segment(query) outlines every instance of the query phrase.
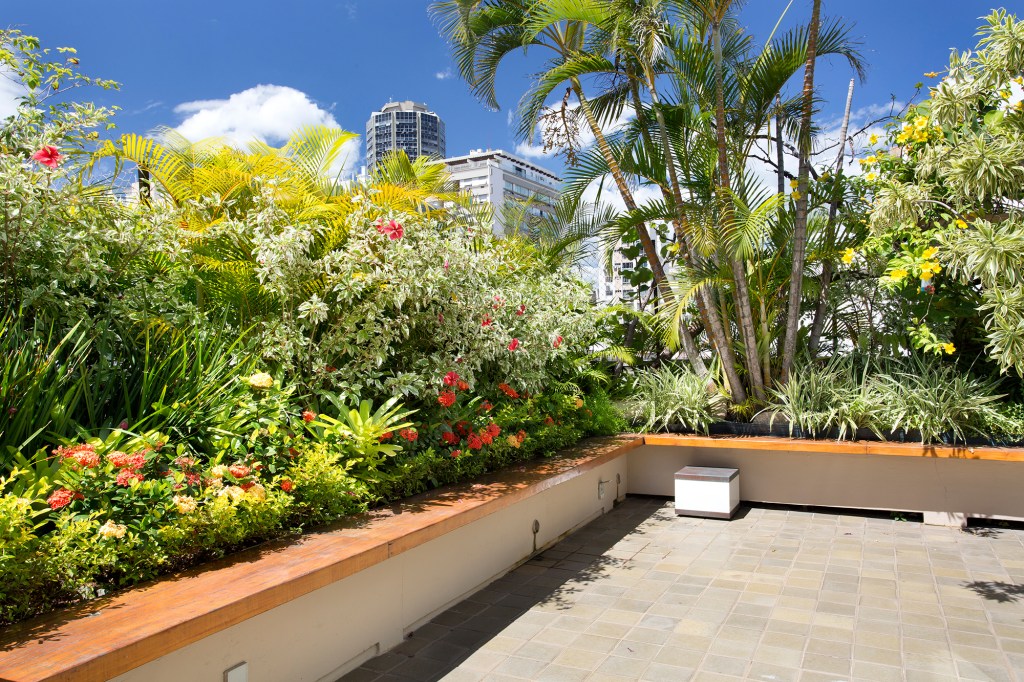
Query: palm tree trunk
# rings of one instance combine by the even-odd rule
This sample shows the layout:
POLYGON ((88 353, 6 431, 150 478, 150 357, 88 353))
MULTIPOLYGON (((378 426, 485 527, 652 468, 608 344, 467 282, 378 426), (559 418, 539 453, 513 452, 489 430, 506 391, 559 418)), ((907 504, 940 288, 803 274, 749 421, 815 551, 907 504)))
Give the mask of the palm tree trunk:
POLYGON ((804 76, 803 91, 803 110, 801 115, 799 144, 800 160, 798 176, 798 197, 796 203, 796 213, 794 217, 793 258, 786 322, 786 332, 782 356, 781 381, 787 382, 795 359, 797 339, 800 325, 803 274, 806 258, 807 225, 808 217, 808 185, 812 139, 810 127, 813 110, 814 74, 820 18, 821 0, 814 0, 808 38, 807 59, 804 76))
MULTIPOLYGON (((765 397, 765 389, 754 327, 745 263, 733 254, 728 254, 734 282, 734 295, 737 320, 744 346, 745 356, 745 365, 750 378, 753 395, 758 400, 763 401, 765 397)), ((721 191, 720 198, 723 225, 730 225, 734 219, 730 182, 729 159, 726 145, 723 59, 721 39, 721 22, 717 20, 712 23, 712 33, 715 67, 716 104, 715 111, 719 182, 721 191)))
MULTIPOLYGON (((572 85, 588 124, 595 137, 598 147, 610 170, 627 210, 636 210, 637 206, 613 151, 598 123, 578 81, 573 80, 572 85)), ((657 248, 644 223, 636 227, 638 237, 653 274, 655 287, 659 289, 665 301, 671 299, 672 295, 657 248)), ((700 356, 695 342, 686 325, 680 325, 680 334, 683 347, 694 371, 703 376, 708 372, 700 356)))
MULTIPOLYGON (((828 222, 825 231, 825 246, 833 245, 835 238, 835 225, 840 197, 840 191, 846 140, 851 112, 855 81, 851 79, 849 87, 839 144, 839 148, 835 165, 835 176, 832 196, 830 202, 828 222)), ((833 269, 833 264, 831 260, 826 258, 823 262, 820 280, 820 291, 814 314, 808 345, 809 350, 812 355, 816 354, 819 344, 824 325, 828 290, 831 284, 833 269)))

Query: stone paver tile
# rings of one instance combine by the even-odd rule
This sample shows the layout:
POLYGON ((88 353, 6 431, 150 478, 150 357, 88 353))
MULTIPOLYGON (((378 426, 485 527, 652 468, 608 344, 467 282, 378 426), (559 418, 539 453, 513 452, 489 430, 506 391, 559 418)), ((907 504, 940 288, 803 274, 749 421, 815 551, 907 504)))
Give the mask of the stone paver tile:
POLYGON ((768 682, 797 682, 799 678, 800 672, 798 668, 790 668, 773 664, 755 661, 751 663, 746 675, 746 679, 768 682))
POLYGON ((695 671, 691 669, 654 662, 649 665, 640 679, 644 682, 686 682, 693 678, 695 671))
POLYGON ((629 658, 617 656, 609 656, 599 665, 595 672, 603 674, 617 675, 630 678, 635 680, 639 678, 650 664, 647 660, 636 658, 629 658))

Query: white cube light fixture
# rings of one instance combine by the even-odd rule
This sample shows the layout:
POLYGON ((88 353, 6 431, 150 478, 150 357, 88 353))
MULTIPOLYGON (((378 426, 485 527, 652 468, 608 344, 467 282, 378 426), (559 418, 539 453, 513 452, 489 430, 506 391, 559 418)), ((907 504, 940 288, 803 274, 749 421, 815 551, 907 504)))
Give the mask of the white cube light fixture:
POLYGON ((675 473, 675 513, 680 515, 724 519, 731 519, 739 504, 739 469, 687 466, 675 473))

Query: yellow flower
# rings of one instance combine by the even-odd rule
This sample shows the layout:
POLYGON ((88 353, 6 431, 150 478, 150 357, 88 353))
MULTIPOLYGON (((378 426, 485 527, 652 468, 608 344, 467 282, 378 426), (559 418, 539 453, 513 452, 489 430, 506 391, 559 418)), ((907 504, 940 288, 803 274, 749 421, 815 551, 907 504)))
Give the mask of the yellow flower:
POLYGON ((877 144, 879 139, 877 134, 871 134, 869 138, 869 142, 872 146, 873 145, 877 144))
POLYGON ((956 350, 956 346, 952 343, 945 343, 942 347, 946 354, 953 354, 956 350))
POLYGON ((179 514, 188 514, 194 511, 197 507, 197 502, 195 498, 185 495, 175 495, 173 498, 173 502, 179 514))
POLYGON ((902 132, 897 136, 896 140, 897 144, 905 144, 909 140, 909 136, 907 132, 902 132))
POLYGON ((928 134, 926 130, 916 130, 913 135, 913 141, 920 143, 926 142, 928 139, 928 134))
POLYGON ((968 225, 965 221, 961 219, 957 219, 954 224, 955 224, 955 226, 961 229, 965 229, 969 226, 968 225))
POLYGON ((1013 81, 1017 84, 1023 86, 1024 86, 1024 76, 1019 76, 1013 79, 1013 81))
POLYGON ((795 179, 791 180, 789 184, 792 189, 796 189, 799 185, 799 181, 795 179))
POLYGON ((509 446, 513 447, 515 449, 519 449, 521 444, 518 439, 515 435, 509 435, 506 440, 509 446))
POLYGON ((794 201, 798 201, 801 197, 802 195, 797 191, 793 191, 792 193, 792 197, 794 201))
POLYGON ((251 375, 246 382, 253 388, 260 389, 266 389, 272 387, 274 382, 273 378, 270 374, 263 372, 262 372, 251 375))
POLYGON ((873 181, 877 179, 877 174, 873 172, 869 172, 871 173, 867 173, 865 177, 869 181, 873 181))
POLYGON ((923 264, 921 268, 923 272, 936 273, 940 272, 942 268, 938 262, 931 261, 923 264))
POLYGON ((913 127, 920 130, 927 128, 929 120, 926 116, 916 116, 913 122, 913 127))
POLYGON ((934 258, 938 252, 938 248, 933 246, 926 249, 922 254, 922 258, 928 260, 934 258))
POLYGON ((908 274, 907 270, 900 268, 896 268, 891 271, 889 276, 892 281, 898 282, 903 280, 908 274))
POLYGON ((111 538, 115 538, 119 539, 124 537, 127 529, 124 525, 115 523, 113 520, 109 520, 97 530, 100 536, 107 539, 111 538))
POLYGON ((865 163, 870 165, 871 164, 875 164, 878 160, 876 156, 874 155, 870 155, 865 159, 865 163))
POLYGON ((842 261, 846 264, 851 264, 856 256, 856 251, 851 248, 847 248, 844 252, 842 257, 842 261))
POLYGON ((920 274, 920 279, 925 282, 930 281, 934 276, 933 272, 927 271, 922 271, 921 276, 920 274))
POLYGON ((1004 90, 999 92, 999 94, 1001 98, 1005 101, 1009 99, 1012 94, 1013 93, 1009 90, 1004 90))
POLYGON ((934 78, 938 77, 939 74, 937 72, 931 71, 932 72, 928 72, 924 73, 924 77, 929 78, 934 78))

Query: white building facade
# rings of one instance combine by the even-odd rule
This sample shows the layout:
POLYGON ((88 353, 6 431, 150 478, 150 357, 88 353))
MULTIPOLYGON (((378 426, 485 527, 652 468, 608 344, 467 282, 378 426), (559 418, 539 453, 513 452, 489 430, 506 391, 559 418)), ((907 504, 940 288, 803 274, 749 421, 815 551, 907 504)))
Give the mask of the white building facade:
POLYGON ((390 152, 398 150, 404 151, 410 160, 423 156, 441 159, 446 155, 446 131, 444 121, 424 104, 408 101, 387 103, 381 110, 372 113, 366 125, 366 161, 369 172, 373 172, 374 166, 390 152))
POLYGON ((474 150, 466 155, 447 158, 444 162, 453 181, 457 183, 460 191, 471 195, 473 203, 489 203, 494 207, 495 215, 494 234, 503 235, 506 227, 501 221, 501 210, 507 201, 533 199, 529 211, 540 218, 552 215, 559 196, 560 177, 522 158, 501 150, 474 150))

